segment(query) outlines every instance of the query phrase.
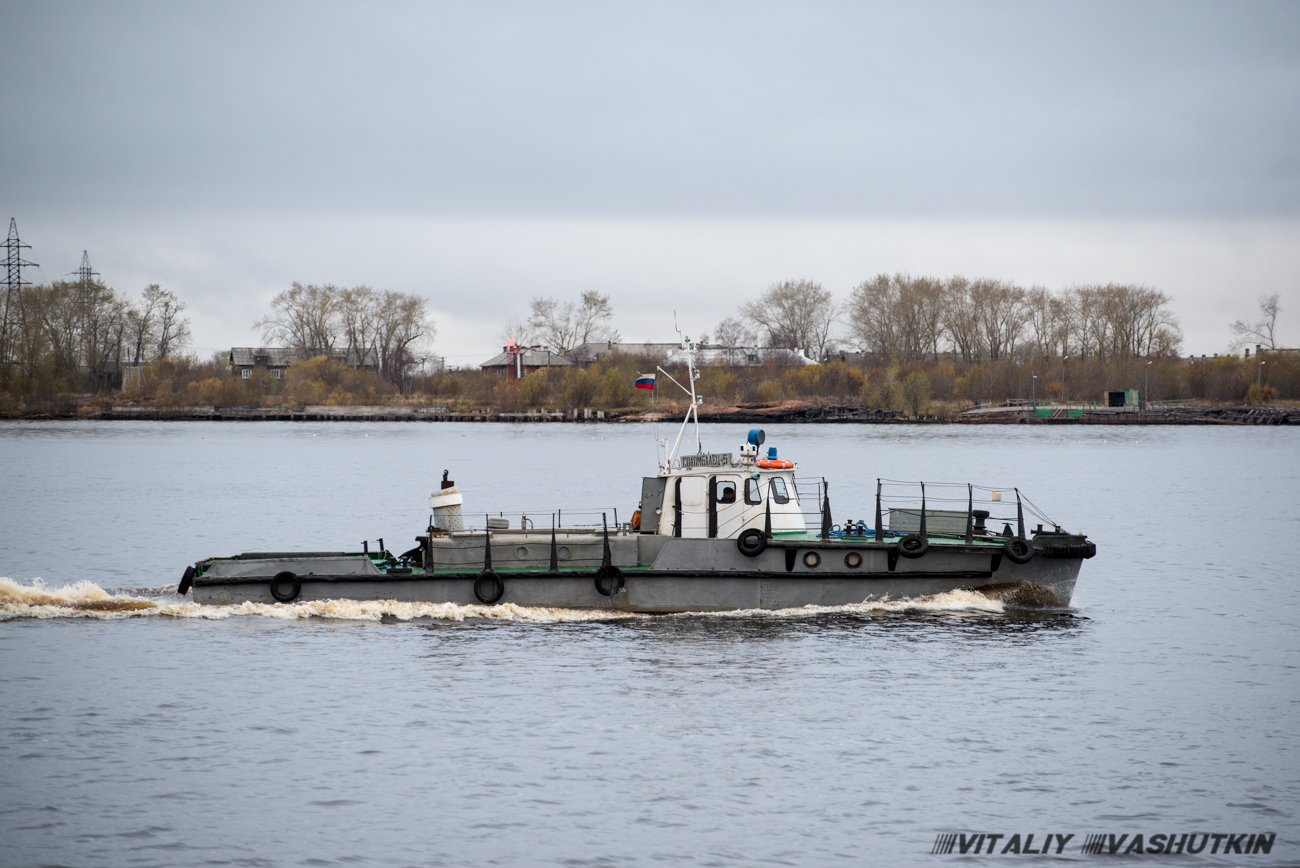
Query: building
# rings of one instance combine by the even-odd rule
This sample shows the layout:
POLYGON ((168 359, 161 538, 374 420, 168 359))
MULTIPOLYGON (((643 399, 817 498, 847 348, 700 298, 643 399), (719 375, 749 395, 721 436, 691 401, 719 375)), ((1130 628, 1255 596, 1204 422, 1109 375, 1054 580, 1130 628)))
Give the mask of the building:
POLYGON ((584 343, 567 351, 564 356, 578 365, 593 363, 606 356, 615 354, 638 357, 652 362, 660 362, 682 349, 680 343, 655 343, 649 342, 639 343, 606 341, 584 343))
POLYGON ((482 370, 491 372, 507 380, 520 380, 535 371, 555 368, 572 367, 574 363, 548 348, 538 346, 524 347, 509 339, 502 353, 479 365, 482 370))
POLYGON ((866 351, 837 350, 828 353, 824 361, 828 363, 836 361, 858 367, 884 367, 890 364, 893 360, 890 354, 866 351))
POLYGON ((1109 408, 1128 408, 1137 409, 1141 407, 1138 390, 1131 390, 1115 389, 1115 390, 1104 390, 1102 406, 1109 408))
MULTIPOLYGON (((564 357, 580 365, 589 364, 611 354, 633 356, 652 364, 685 364, 685 356, 680 343, 663 343, 598 342, 582 344, 568 351, 564 357)), ((696 361, 697 365, 714 364, 734 366, 757 366, 770 362, 780 365, 799 366, 817 364, 814 360, 795 350, 765 347, 726 347, 714 344, 702 344, 696 347, 696 361)))
MULTIPOLYGON (((773 363, 779 366, 803 366, 819 364, 816 361, 796 350, 784 348, 768 347, 724 347, 712 345, 702 345, 696 349, 695 357, 697 365, 715 364, 736 367, 760 366, 769 363, 773 363)), ((685 351, 679 349, 676 353, 666 359, 664 364, 685 364, 685 351)))
POLYGON ((280 379, 287 368, 294 363, 321 356, 326 356, 354 367, 377 371, 379 367, 377 353, 373 348, 361 351, 354 348, 321 350, 313 349, 304 351, 291 348, 273 347, 269 348, 235 347, 230 350, 228 364, 232 373, 246 379, 250 377, 253 370, 260 368, 269 370, 273 378, 280 379))

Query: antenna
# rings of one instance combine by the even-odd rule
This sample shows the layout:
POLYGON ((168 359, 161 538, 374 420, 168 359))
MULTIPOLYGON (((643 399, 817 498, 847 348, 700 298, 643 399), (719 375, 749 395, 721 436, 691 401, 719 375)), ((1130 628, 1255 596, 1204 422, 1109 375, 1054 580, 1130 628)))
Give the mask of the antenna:
POLYGON ((23 266, 38 267, 37 263, 26 261, 21 258, 21 249, 25 248, 30 249, 30 245, 21 243, 16 224, 16 219, 11 217, 8 237, 4 244, 5 254, 4 264, 6 277, 5 284, 6 288, 3 315, 3 325, 0 329, 0 367, 6 366, 9 360, 9 337, 10 315, 13 305, 13 294, 24 286, 29 286, 31 282, 22 280, 22 270, 23 266))

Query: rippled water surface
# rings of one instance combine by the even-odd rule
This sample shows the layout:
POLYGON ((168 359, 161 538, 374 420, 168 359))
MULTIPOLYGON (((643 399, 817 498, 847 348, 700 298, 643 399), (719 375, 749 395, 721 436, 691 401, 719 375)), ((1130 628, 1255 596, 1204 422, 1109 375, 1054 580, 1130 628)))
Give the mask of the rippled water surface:
MULTIPOLYGON (((1297 429, 776 426, 767 437, 807 475, 829 477, 836 518, 870 517, 875 476, 1020 486, 1055 520, 1096 540, 1100 554, 1084 565, 1071 613, 1026 612, 974 594, 826 610, 659 617, 599 617, 561 610, 380 604, 197 607, 171 593, 187 562, 247 550, 352 548, 365 538, 404 544, 427 522, 426 497, 448 467, 474 510, 634 509, 641 476, 654 473, 654 427, 605 425, 0 423, 0 865, 845 865, 1105 861, 1078 851, 1085 834, 1278 833, 1270 855, 1146 856, 1163 864, 1300 864, 1300 560, 1300 433, 1297 429), (1062 857, 930 855, 937 833, 1074 834, 1062 857)), ((740 426, 705 426, 705 450, 735 449, 744 433, 740 426)))

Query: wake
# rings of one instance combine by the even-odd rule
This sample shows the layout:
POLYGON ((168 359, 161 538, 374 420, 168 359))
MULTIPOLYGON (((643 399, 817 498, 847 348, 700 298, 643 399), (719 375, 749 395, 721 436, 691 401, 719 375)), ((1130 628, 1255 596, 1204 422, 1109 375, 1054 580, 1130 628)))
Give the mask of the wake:
POLYGON ((802 618, 825 615, 880 615, 921 614, 986 615, 1004 613, 1018 603, 1033 604, 1024 588, 995 586, 980 590, 956 590, 912 599, 876 600, 841 606, 810 606, 778 610, 752 609, 721 612, 651 615, 595 610, 525 607, 507 603, 488 606, 421 602, 337 600, 304 601, 287 604, 242 603, 233 605, 199 605, 175 594, 172 586, 109 591, 88 580, 50 588, 40 578, 27 585, 8 578, 0 578, 0 621, 64 619, 115 620, 138 618, 161 618, 223 620, 235 617, 255 617, 289 621, 321 619, 370 622, 427 620, 453 622, 480 620, 546 624, 610 621, 670 617, 711 618, 802 618))

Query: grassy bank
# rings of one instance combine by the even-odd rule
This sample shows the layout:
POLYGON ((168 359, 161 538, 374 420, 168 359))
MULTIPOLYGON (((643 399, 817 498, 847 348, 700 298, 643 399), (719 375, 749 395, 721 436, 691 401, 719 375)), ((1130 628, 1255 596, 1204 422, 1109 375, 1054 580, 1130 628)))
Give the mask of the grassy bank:
MULTIPOLYGON (((1104 389, 1138 389, 1148 401, 1184 401, 1209 405, 1293 403, 1300 400, 1300 357, 1277 354, 1267 357, 1264 364, 1234 356, 1200 359, 1164 358, 1150 360, 1040 359, 1030 362, 957 362, 941 359, 902 365, 887 363, 861 365, 834 359, 816 367, 705 365, 695 386, 710 411, 728 408, 775 411, 791 403, 808 407, 889 409, 905 416, 952 419, 969 407, 1032 397, 1042 401, 1099 401, 1104 389)), ((686 396, 662 374, 655 392, 633 388, 634 378, 655 366, 635 356, 614 356, 587 366, 533 372, 518 382, 478 370, 444 371, 416 378, 405 395, 378 374, 321 357, 290 366, 281 380, 261 369, 244 378, 232 375, 222 363, 185 358, 144 366, 121 389, 94 393, 0 393, 0 415, 7 417, 94 415, 107 406, 167 407, 375 407, 440 409, 447 414, 554 414, 571 417, 575 410, 641 417, 649 413, 680 414, 689 405, 686 396)), ((669 374, 685 383, 685 368, 667 368, 669 374)))

